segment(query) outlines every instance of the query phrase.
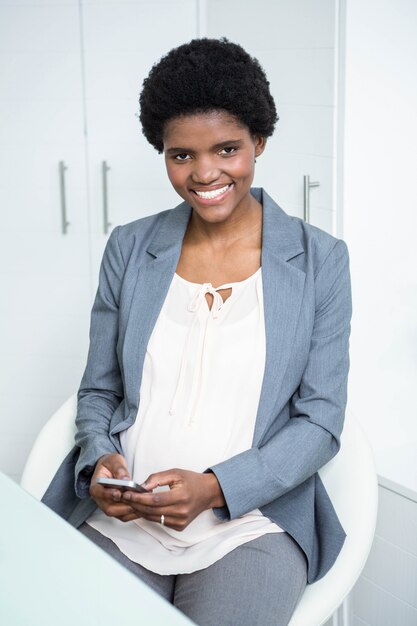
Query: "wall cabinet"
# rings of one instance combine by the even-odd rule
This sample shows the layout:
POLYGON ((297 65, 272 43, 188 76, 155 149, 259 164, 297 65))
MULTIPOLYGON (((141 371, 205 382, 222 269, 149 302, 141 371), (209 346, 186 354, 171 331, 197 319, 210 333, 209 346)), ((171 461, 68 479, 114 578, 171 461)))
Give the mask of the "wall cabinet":
POLYGON ((196 36, 197 4, 194 0, 146 0, 138 2, 112 2, 106 3, 84 2, 82 7, 83 55, 85 78, 85 98, 89 178, 90 182, 89 197, 91 216, 92 281, 95 284, 105 242, 103 202, 103 160, 110 169, 107 176, 108 218, 113 227, 176 205, 181 201, 173 190, 165 174, 163 160, 147 143, 142 134, 137 116, 139 109, 138 99, 141 86, 154 62, 172 48, 196 36))
POLYGON ((88 276, 89 248, 86 171, 84 161, 84 130, 79 22, 76 4, 54 5, 15 4, 1 2, 0 7, 0 60, 1 64, 0 127, 0 277, 2 288, 0 315, 0 413, 1 469, 15 475, 19 473, 31 442, 50 412, 76 382, 84 360, 87 341, 85 330, 89 315, 90 289, 88 276), (69 165, 66 174, 69 236, 62 236, 58 164, 62 159, 69 165))
POLYGON ((228 36, 259 58, 269 77, 281 119, 276 132, 258 163, 255 185, 263 186, 290 213, 302 216, 304 173, 321 182, 311 195, 311 222, 332 232, 335 214, 333 181, 335 121, 336 0, 290 2, 197 0, 75 1, 0 1, 0 277, 2 288, 0 315, 0 469, 18 479, 33 438, 56 407, 77 388, 84 368, 88 345, 89 314, 96 287, 100 261, 108 235, 104 230, 103 162, 107 163, 107 189, 108 229, 177 204, 179 200, 165 174, 163 160, 144 140, 137 117, 139 88, 153 63, 171 48, 196 36, 228 36), (68 227, 64 235, 62 222, 62 182, 58 163, 65 163, 64 188, 68 227))

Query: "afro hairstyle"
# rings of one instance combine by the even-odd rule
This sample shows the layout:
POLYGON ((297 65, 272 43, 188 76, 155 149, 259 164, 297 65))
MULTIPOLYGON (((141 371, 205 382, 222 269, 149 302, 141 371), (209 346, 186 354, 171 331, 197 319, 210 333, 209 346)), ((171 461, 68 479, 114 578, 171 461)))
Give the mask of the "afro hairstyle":
POLYGON ((139 100, 142 131, 148 141, 159 153, 163 153, 163 141, 164 127, 167 121, 181 116, 218 110, 224 110, 235 116, 239 122, 248 128, 251 134, 266 137, 271 136, 278 118, 274 101, 269 89, 269 84, 264 71, 257 60, 249 55, 240 45, 230 42, 227 38, 216 39, 200 38, 173 49, 153 66, 143 84, 139 100))

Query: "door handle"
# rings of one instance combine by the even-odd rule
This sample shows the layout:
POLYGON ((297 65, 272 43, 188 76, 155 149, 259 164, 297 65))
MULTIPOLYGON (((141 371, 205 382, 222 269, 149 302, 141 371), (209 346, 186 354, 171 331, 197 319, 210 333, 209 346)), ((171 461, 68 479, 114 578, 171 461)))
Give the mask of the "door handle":
POLYGON ((103 205, 103 226, 104 234, 108 235, 109 228, 111 227, 111 223, 108 220, 109 216, 108 205, 108 172, 111 168, 108 165, 106 161, 102 161, 102 183, 103 205))
POLYGON ((315 187, 319 187, 320 185, 319 181, 310 182, 310 175, 304 175, 304 221, 310 224, 310 189, 315 187))
POLYGON ((59 161, 59 178, 60 188, 61 210, 62 234, 66 235, 68 227, 70 224, 67 220, 66 194, 65 179, 65 173, 68 168, 63 161, 59 161))

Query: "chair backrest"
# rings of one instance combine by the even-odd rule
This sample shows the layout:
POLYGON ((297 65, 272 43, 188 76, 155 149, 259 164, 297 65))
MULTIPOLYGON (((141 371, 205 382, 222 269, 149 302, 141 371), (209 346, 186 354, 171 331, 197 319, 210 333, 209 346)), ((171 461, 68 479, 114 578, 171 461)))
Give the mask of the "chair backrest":
POLYGON ((340 521, 347 535, 341 551, 334 565, 324 577, 315 583, 308 585, 303 596, 288 626, 319 626, 327 621, 350 592, 360 575, 370 552, 375 530, 378 500, 377 475, 372 451, 369 443, 356 418, 348 409, 341 439, 341 447, 337 455, 328 463, 319 470, 319 474, 330 497, 340 521))
MULTIPOLYGON (((289 626, 319 626, 325 622, 341 604, 356 582, 366 562, 371 546, 375 530, 377 507, 377 477, 371 448, 356 418, 348 410, 341 439, 341 448, 337 455, 327 464, 320 469, 319 473, 347 535, 344 545, 333 567, 322 579, 308 586, 294 613, 289 626)), ((76 399, 75 395, 70 398, 53 415, 40 432, 33 446, 25 466, 21 481, 21 486, 40 500, 63 459, 73 446, 75 429, 76 399)))
POLYGON ((77 398, 75 393, 58 409, 46 423, 36 438, 24 468, 20 484, 27 491, 40 500, 64 458, 70 451, 74 445, 75 425, 77 398))

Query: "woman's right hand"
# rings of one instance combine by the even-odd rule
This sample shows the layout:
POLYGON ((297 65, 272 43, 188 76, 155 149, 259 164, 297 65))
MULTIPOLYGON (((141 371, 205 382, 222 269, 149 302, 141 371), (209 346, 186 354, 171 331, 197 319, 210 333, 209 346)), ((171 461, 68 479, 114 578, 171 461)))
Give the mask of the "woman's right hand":
POLYGON ((115 517, 124 522, 139 518, 140 517, 131 506, 121 501, 122 496, 122 492, 117 489, 103 486, 97 483, 97 478, 106 478, 127 479, 131 478, 128 470, 125 458, 119 454, 114 453, 105 455, 97 461, 90 485, 90 495, 96 503, 98 507, 111 517, 115 517))

